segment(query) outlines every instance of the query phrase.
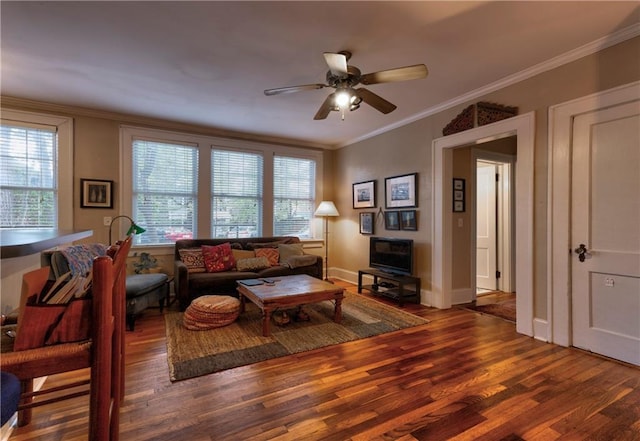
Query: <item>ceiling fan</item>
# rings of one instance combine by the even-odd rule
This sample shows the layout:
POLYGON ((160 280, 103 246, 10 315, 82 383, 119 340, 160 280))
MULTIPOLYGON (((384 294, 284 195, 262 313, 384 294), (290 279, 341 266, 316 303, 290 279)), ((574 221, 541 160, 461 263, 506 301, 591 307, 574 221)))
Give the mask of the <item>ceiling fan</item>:
POLYGON ((396 109, 395 105, 363 87, 355 88, 359 84, 368 85, 425 78, 429 72, 425 64, 420 64, 364 74, 356 67, 346 64, 352 54, 347 51, 341 51, 337 53, 324 52, 324 58, 330 69, 326 75, 326 84, 321 83, 284 87, 264 90, 265 95, 269 96, 328 87, 337 89, 327 97, 314 117, 315 121, 327 118, 330 111, 341 111, 343 121, 345 109, 352 111, 358 109, 363 101, 386 115, 396 109))

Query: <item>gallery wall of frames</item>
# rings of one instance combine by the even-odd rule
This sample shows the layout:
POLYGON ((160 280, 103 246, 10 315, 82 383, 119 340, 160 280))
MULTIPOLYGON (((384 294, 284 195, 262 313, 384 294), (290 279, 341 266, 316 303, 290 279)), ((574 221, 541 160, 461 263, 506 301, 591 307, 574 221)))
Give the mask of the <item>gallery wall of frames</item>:
MULTIPOLYGON (((359 234, 373 235, 377 217, 384 216, 384 229, 391 231, 398 230, 417 231, 418 200, 417 189, 418 173, 411 173, 384 178, 384 212, 381 206, 378 211, 364 211, 359 214, 359 234)), ((369 209, 376 208, 376 180, 353 183, 353 209, 369 209)))

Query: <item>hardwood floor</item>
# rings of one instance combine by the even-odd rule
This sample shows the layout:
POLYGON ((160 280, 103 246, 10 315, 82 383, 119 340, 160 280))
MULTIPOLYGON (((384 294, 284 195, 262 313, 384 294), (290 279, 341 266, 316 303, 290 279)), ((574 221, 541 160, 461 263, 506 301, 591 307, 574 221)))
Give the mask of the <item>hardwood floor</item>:
POLYGON ((493 291, 485 293, 481 294, 478 294, 476 298, 476 305, 478 306, 491 304, 498 303, 510 300, 514 300, 517 294, 513 293, 508 293, 501 291, 493 291))
MULTIPOLYGON (((169 380, 163 320, 158 310, 148 310, 136 323, 135 332, 127 332, 126 396, 121 412, 121 441, 153 440, 445 440, 640 440, 640 369, 576 350, 548 344, 517 334, 512 323, 461 308, 441 310, 406 304, 404 309, 431 320, 427 325, 247 366, 172 384, 169 380)), ((87 396, 35 409, 32 425, 15 430, 11 440, 87 440, 88 400, 87 396)), ((56 383, 60 375, 47 380, 56 383)))

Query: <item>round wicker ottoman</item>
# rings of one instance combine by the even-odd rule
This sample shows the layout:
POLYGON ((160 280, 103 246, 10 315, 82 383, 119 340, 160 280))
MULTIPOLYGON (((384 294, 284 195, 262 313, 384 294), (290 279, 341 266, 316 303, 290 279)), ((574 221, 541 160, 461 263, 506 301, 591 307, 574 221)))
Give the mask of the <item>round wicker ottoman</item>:
POLYGON ((228 325, 234 322, 239 315, 240 307, 240 301, 236 298, 230 296, 216 295, 209 295, 196 298, 187 308, 184 314, 183 321, 184 327, 190 330, 206 330, 220 327, 228 325))

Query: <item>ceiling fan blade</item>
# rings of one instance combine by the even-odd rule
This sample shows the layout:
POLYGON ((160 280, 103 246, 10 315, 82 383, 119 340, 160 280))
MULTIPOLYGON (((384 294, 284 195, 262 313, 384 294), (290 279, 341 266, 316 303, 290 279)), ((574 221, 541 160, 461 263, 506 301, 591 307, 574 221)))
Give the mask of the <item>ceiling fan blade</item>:
POLYGON ((314 117, 314 120, 319 120, 326 119, 332 109, 333 111, 334 103, 334 97, 335 93, 331 93, 325 100, 319 109, 314 117))
POLYGON ((404 81, 425 78, 428 74, 428 70, 425 64, 419 64, 410 66, 386 70, 362 75, 359 82, 366 85, 389 82, 404 81))
POLYGON ((357 94, 363 101, 382 113, 387 114, 395 110, 398 107, 374 93, 364 88, 360 88, 355 90, 357 94))
POLYGON ((324 54, 325 60, 329 67, 333 75, 340 77, 348 77, 347 62, 347 56, 342 53, 333 53, 325 52, 324 54))
POLYGON ((330 86, 323 84, 318 83, 316 84, 312 84, 293 86, 278 88, 264 90, 264 94, 268 96, 290 93, 307 90, 312 90, 319 89, 330 86))

